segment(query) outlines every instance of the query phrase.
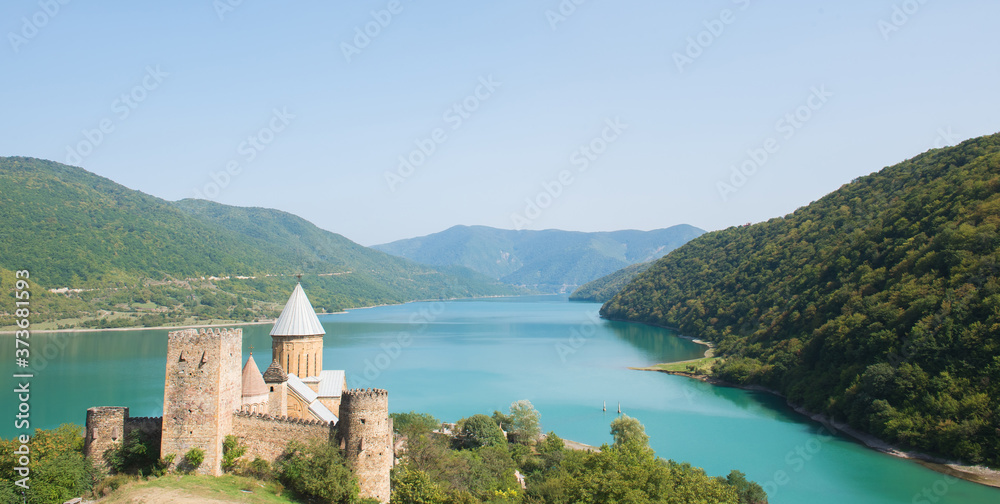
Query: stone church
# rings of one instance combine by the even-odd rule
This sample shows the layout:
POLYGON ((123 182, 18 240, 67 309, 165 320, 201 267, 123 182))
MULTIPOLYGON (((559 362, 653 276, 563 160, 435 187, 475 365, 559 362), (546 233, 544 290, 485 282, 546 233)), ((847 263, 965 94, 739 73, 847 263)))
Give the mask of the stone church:
POLYGON ((389 473, 394 462, 391 421, 388 416, 388 393, 380 389, 347 389, 344 370, 323 370, 323 339, 325 332, 301 285, 297 284, 272 329, 272 361, 265 371, 261 372, 251 354, 241 367, 242 329, 190 329, 169 332, 163 407, 164 416, 156 418, 129 418, 127 407, 94 407, 87 411, 85 453, 99 466, 105 466, 103 454, 135 429, 160 434, 160 457, 173 454, 177 462, 192 448, 201 448, 206 455, 198 473, 221 475, 222 443, 226 436, 234 435, 248 448, 244 458, 251 460, 257 457, 272 461, 279 457, 290 440, 317 440, 339 444, 359 481, 362 496, 388 502, 390 494, 389 473))

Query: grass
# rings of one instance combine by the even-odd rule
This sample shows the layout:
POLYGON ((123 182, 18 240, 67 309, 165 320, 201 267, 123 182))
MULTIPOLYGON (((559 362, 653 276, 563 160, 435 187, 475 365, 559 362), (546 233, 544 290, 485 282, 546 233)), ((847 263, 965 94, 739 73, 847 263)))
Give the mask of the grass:
POLYGON ((162 477, 130 483, 123 486, 109 496, 98 501, 101 504, 131 504, 135 502, 154 503, 190 502, 194 503, 204 501, 249 504, 296 504, 300 502, 292 499, 290 493, 274 483, 266 483, 255 479, 229 475, 218 477, 195 475, 182 475, 171 474, 162 477))
POLYGON ((643 369, 664 371, 673 372, 693 372, 696 374, 711 375, 711 368, 715 362, 719 361, 720 357, 707 357, 699 359, 669 363, 657 364, 643 369))

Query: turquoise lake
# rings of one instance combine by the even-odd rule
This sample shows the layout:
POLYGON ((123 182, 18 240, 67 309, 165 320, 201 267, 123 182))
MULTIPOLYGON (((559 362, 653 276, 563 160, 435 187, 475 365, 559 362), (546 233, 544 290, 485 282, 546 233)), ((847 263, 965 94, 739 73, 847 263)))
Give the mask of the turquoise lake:
MULTIPOLYGON (((657 455, 702 467, 711 475, 723 475, 736 468, 766 487, 772 503, 1000 503, 1000 490, 948 478, 911 462, 880 454, 842 437, 829 435, 821 426, 793 412, 778 398, 766 394, 708 385, 701 382, 660 373, 631 370, 627 367, 700 357, 705 349, 664 329, 601 320, 597 316, 599 304, 569 302, 563 295, 420 303, 364 309, 320 317, 326 330, 324 368, 346 370, 349 386, 388 388, 391 411, 426 411, 445 421, 506 408, 517 399, 529 399, 541 413, 542 429, 582 443, 597 445, 611 441, 608 427, 620 403, 623 412, 643 422, 657 455)), ((161 416, 167 330, 137 330, 32 335, 36 374, 31 383, 31 427, 50 428, 62 423, 83 424, 88 406, 129 406, 131 416, 161 416)), ((270 362, 270 325, 244 326, 244 361, 253 345, 256 363, 264 369, 270 362)), ((1 435, 7 439, 19 432, 13 426, 16 404, 13 395, 4 401, 1 435)), ((14 362, 13 343, 1 346, 0 358, 14 362)), ((12 391, 15 382, 8 372, 4 384, 12 391)))

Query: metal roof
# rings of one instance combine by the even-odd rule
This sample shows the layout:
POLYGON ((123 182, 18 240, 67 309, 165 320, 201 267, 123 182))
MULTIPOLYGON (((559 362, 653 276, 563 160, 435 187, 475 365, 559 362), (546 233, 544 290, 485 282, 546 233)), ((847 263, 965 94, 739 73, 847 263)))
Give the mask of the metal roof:
POLYGON ((322 420, 328 422, 338 422, 338 418, 324 405, 318 399, 318 395, 293 373, 289 373, 287 382, 289 389, 304 401, 308 406, 309 411, 322 420))
POLYGON ((324 404, 317 400, 309 405, 309 411, 314 414, 322 420, 326 422, 332 422, 337 423, 338 419, 324 404))
POLYGON ((340 397, 344 388, 345 372, 342 370, 322 370, 320 377, 319 387, 318 397, 340 397))
POLYGON ((308 404, 316 400, 318 396, 317 393, 310 388, 300 379, 293 373, 288 373, 288 382, 287 380, 288 387, 308 404))
POLYGON ((258 368, 251 354, 246 363, 242 371, 242 397, 248 397, 259 396, 268 394, 268 389, 258 368))
POLYGON ((301 336, 324 335, 325 331, 320 322, 300 283, 298 283, 294 289, 283 310, 274 325, 270 333, 271 336, 301 336))

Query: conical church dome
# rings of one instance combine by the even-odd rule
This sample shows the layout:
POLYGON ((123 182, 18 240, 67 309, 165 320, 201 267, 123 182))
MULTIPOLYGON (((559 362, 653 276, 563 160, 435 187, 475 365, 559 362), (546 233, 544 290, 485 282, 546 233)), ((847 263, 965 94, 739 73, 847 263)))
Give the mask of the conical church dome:
POLYGON ((297 284, 283 310, 274 325, 270 333, 271 336, 302 336, 325 335, 325 331, 320 322, 300 283, 297 284))

